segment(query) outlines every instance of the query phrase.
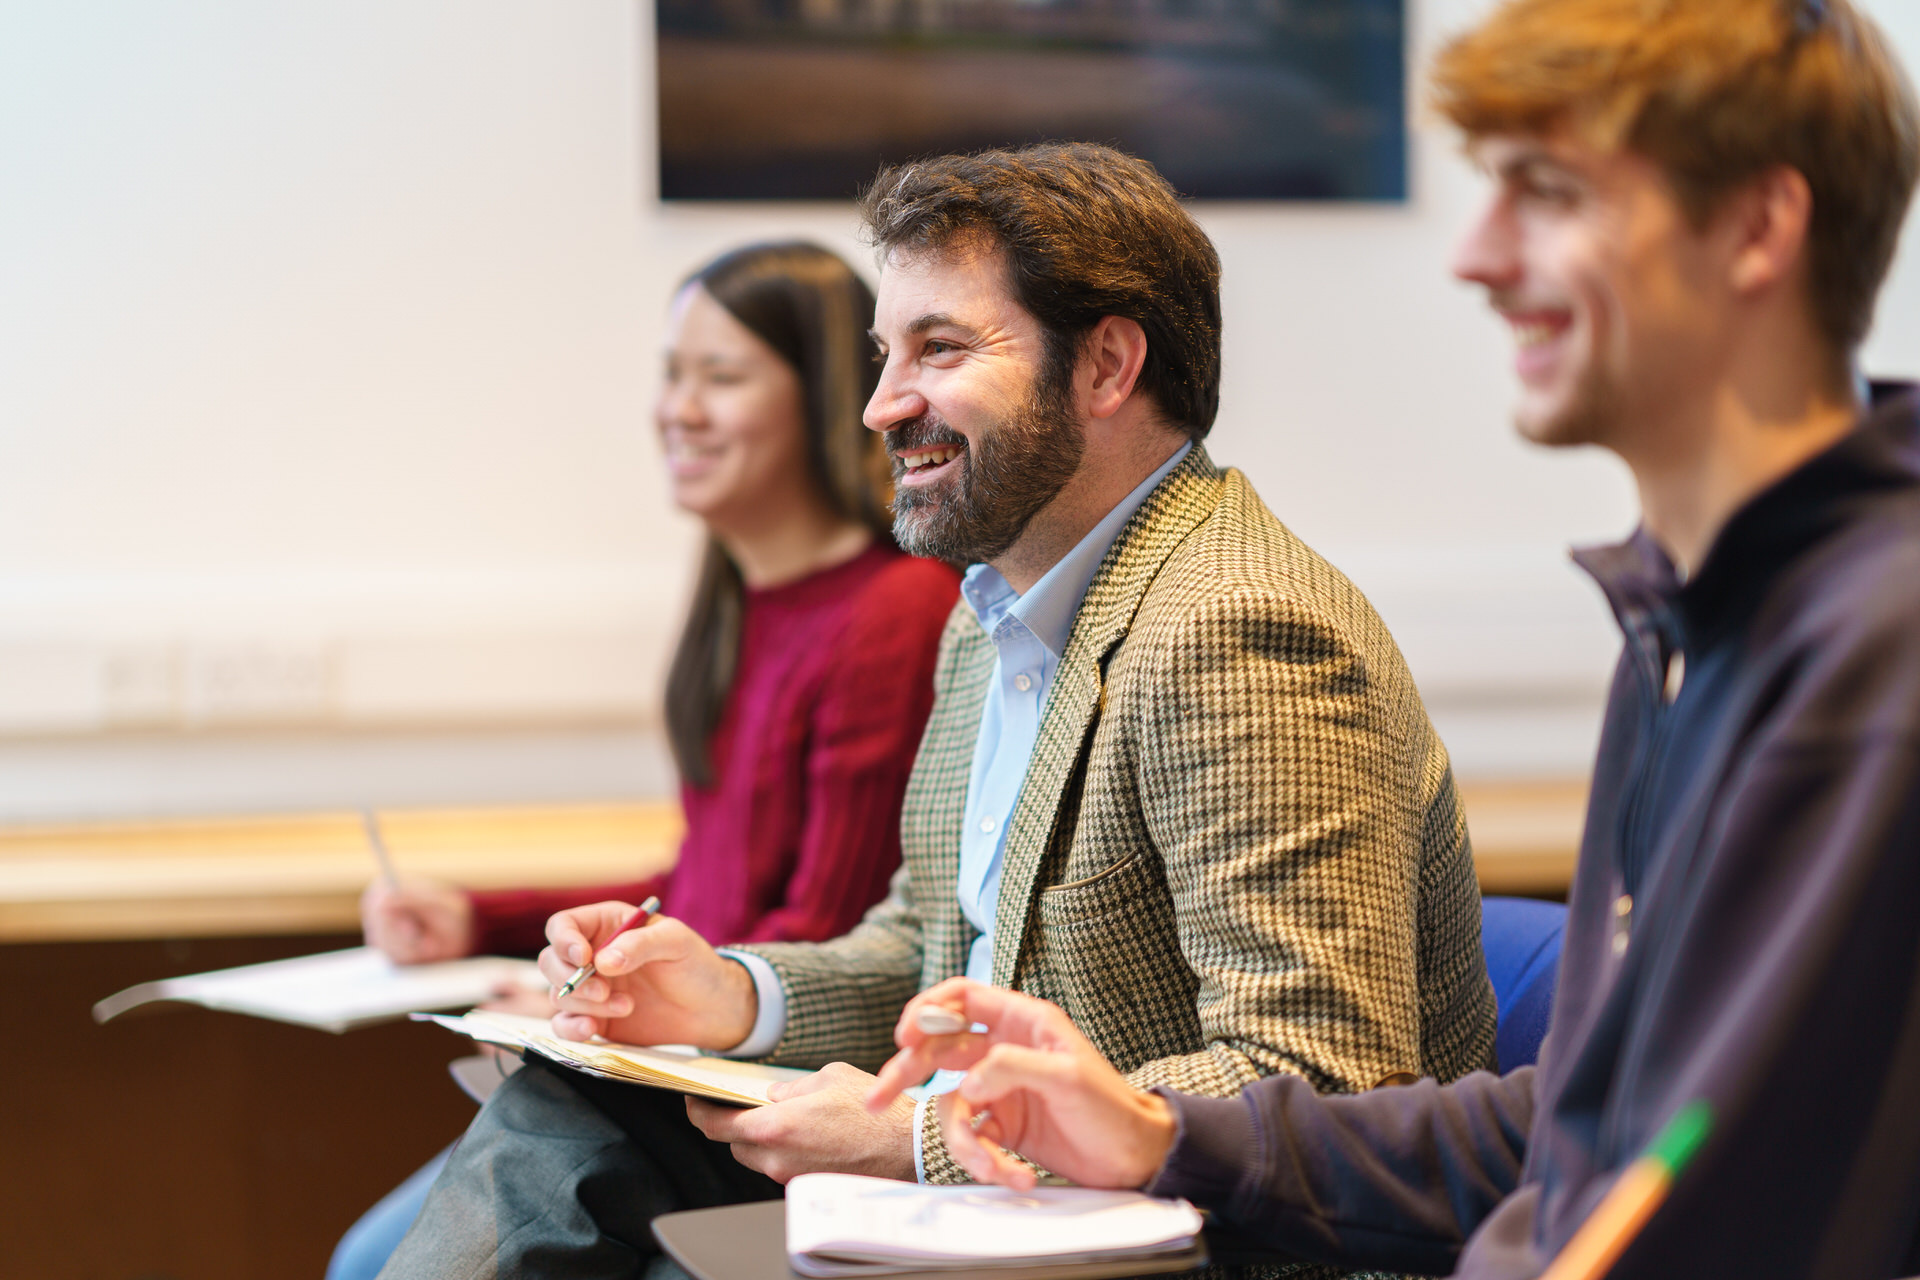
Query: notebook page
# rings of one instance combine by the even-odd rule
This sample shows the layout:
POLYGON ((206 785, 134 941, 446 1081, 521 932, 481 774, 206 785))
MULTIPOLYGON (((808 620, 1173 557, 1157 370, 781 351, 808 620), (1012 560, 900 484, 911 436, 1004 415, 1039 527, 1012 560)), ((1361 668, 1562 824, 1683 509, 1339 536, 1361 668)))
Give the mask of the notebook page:
POLYGON ((1136 1192, 1050 1187, 1023 1192, 984 1186, 924 1186, 850 1175, 815 1173, 794 1178, 787 1190, 787 1243, 790 1256, 808 1255, 882 1261, 962 1262, 976 1260, 1097 1258, 1145 1250, 1173 1250, 1187 1245, 1203 1228, 1199 1213, 1184 1201, 1157 1200, 1136 1192))
POLYGON ((712 1057, 685 1046, 642 1047, 601 1041, 583 1042, 565 1040, 553 1034, 547 1019, 477 1010, 460 1018, 437 1017, 434 1021, 482 1039, 505 1035, 551 1058, 638 1083, 654 1084, 750 1105, 765 1104, 769 1085, 777 1081, 801 1078, 809 1071, 712 1057))

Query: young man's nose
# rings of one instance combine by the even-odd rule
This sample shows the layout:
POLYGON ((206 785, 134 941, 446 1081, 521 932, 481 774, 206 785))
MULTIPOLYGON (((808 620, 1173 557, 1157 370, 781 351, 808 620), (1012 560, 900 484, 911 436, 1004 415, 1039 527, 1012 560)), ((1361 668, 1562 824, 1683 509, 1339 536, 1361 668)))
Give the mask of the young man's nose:
POLYGON ((1491 203, 1455 247, 1450 269, 1458 279, 1496 290, 1510 287, 1519 281, 1520 269, 1516 229, 1505 201, 1496 200, 1491 203))

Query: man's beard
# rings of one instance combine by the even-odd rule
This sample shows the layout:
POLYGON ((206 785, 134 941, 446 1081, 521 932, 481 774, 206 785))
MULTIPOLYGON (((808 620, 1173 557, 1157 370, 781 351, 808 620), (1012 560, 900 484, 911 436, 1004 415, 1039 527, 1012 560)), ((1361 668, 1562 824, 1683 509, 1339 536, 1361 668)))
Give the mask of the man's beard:
POLYGON ((1042 373, 1024 405, 980 431, 971 445, 935 414, 926 414, 885 431, 885 443, 892 461, 895 484, 894 535, 901 548, 911 554, 965 564, 988 562, 1003 554, 1018 540, 1030 522, 1076 474, 1085 448, 1084 428, 1071 416, 1063 381, 1042 373), (900 486, 905 469, 899 453, 943 445, 961 445, 957 475, 928 488, 900 486))

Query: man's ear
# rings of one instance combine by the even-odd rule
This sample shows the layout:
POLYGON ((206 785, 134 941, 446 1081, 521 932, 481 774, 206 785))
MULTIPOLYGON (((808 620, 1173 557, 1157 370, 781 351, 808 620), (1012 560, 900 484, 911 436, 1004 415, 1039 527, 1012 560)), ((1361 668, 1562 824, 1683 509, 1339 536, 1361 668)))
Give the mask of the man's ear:
POLYGON ((1082 347, 1082 360, 1090 363, 1091 383, 1087 387, 1087 411, 1093 418, 1102 419, 1117 414, 1133 392, 1146 357, 1147 341, 1142 326, 1130 319, 1109 315, 1097 322, 1088 334, 1082 347))
POLYGON ((1727 220, 1727 232, 1734 239, 1729 282, 1738 293, 1751 294, 1771 288, 1792 276, 1805 256, 1813 209, 1812 192, 1803 174, 1789 166, 1777 165, 1757 176, 1731 200, 1721 216, 1727 220))

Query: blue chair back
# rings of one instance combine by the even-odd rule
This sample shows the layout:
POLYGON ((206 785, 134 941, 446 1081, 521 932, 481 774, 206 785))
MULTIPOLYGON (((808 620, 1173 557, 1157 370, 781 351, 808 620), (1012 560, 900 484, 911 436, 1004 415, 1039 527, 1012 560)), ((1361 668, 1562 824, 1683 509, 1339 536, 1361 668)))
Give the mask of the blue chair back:
POLYGON ((1482 942, 1498 1010, 1496 1054, 1501 1073, 1535 1062, 1550 1020, 1566 914, 1565 905, 1522 898, 1490 897, 1483 899, 1482 942))

